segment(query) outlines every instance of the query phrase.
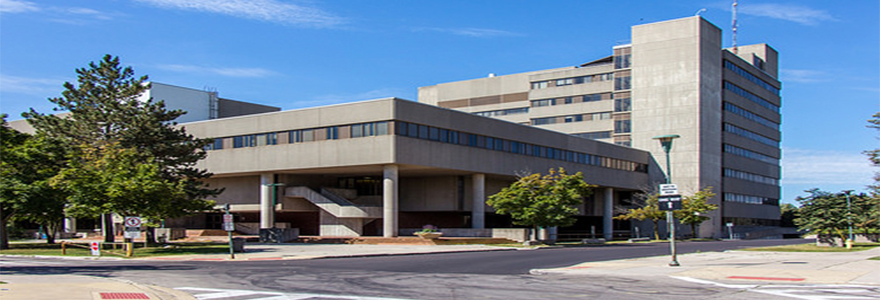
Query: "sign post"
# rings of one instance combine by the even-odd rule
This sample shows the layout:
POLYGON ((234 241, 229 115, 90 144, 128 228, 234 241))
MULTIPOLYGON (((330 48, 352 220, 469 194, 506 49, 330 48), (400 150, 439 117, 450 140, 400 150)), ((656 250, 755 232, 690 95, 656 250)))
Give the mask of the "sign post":
POLYGON ((132 239, 141 237, 141 231, 142 219, 139 217, 129 216, 124 218, 124 222, 123 222, 125 229, 124 234, 124 238, 132 239))
POLYGON ((668 266, 678 266, 680 265, 677 260, 677 253, 675 243, 675 230, 673 212, 674 210, 681 209, 681 197, 676 184, 662 184, 659 186, 660 190, 660 195, 658 199, 658 209, 666 212, 667 221, 669 228, 669 234, 671 257, 671 261, 668 266))
POLYGON ((225 214, 223 215, 224 225, 224 229, 228 232, 229 248, 230 258, 235 260, 234 249, 233 244, 232 233, 235 229, 234 230, 233 216, 230 212, 230 206, 228 203, 224 205, 225 214))

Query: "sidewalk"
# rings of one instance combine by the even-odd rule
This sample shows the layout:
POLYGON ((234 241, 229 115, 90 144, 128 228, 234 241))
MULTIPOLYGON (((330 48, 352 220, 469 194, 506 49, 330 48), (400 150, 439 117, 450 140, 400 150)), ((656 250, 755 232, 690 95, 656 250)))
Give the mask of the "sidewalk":
POLYGON ((856 252, 770 252, 736 251, 698 253, 678 255, 677 260, 681 265, 677 267, 669 267, 670 256, 661 256, 611 261, 584 263, 568 267, 551 269, 533 269, 531 274, 555 274, 600 276, 604 275, 637 277, 644 276, 669 276, 690 278, 732 283, 842 284, 865 285, 880 286, 880 260, 868 260, 873 257, 880 257, 880 247, 869 250, 856 252))
POLYGON ((7 300, 59 299, 72 300, 128 299, 196 300, 196 298, 184 292, 167 288, 149 285, 143 285, 131 282, 107 278, 87 276, 69 275, 2 275, 0 281, 7 283, 0 285, 0 299, 7 300))

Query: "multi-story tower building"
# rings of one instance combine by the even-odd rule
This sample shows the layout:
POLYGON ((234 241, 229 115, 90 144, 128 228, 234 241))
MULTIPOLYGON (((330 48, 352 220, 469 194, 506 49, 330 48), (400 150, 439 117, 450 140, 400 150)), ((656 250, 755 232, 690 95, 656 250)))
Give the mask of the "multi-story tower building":
POLYGON ((599 140, 649 151, 653 157, 652 177, 658 183, 664 181, 667 173, 664 152, 653 136, 677 134, 671 155, 671 179, 686 195, 711 186, 717 196, 710 201, 721 208, 710 213, 711 220, 700 226, 703 236, 721 236, 726 224, 738 226, 776 226, 779 220, 780 138, 780 83, 777 78, 777 51, 765 44, 748 45, 730 49, 722 49, 722 30, 700 17, 686 18, 633 26, 630 44, 613 46, 613 55, 577 66, 439 84, 418 89, 420 102, 558 131, 585 138, 599 140))

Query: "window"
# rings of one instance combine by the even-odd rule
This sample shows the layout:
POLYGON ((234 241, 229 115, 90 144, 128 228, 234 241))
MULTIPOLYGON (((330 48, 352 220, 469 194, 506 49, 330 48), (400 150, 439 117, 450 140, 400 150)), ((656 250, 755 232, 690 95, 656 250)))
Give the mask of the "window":
POLYGON ((627 75, 628 76, 619 76, 615 78, 614 87, 615 90, 626 90, 631 89, 631 76, 627 75))
POLYGON ((616 120, 614 125, 615 125, 614 133, 627 133, 631 132, 631 121, 629 120, 616 120))
POLYGON ((778 206, 779 199, 777 199, 757 196, 740 194, 730 193, 724 193, 724 201, 729 202, 735 202, 748 204, 765 205, 773 205, 778 206))
POLYGON ((727 144, 724 144, 723 148, 724 152, 729 153, 747 158, 756 160, 771 164, 778 165, 779 163, 779 159, 755 152, 727 144))
POLYGON ((777 88, 754 75, 743 69, 731 62, 725 59, 724 63, 724 67, 730 70, 744 78, 750 81, 778 96, 780 95, 780 89, 777 88))
POLYGON ((724 168, 723 173, 725 177, 734 178, 760 183, 768 184, 773 185, 778 185, 778 179, 766 176, 756 174, 737 170, 726 168, 724 168))
POLYGON ((546 81, 543 81, 539 82, 532 82, 531 85, 531 89, 543 89, 548 87, 548 82, 546 81))
POLYGON ((302 138, 302 142, 311 142, 315 140, 315 133, 313 129, 310 129, 306 130, 302 130, 302 134, 301 132, 302 138))
POLYGON ((338 139, 339 135, 338 134, 338 127, 336 126, 332 126, 334 127, 330 127, 326 128, 326 139, 331 140, 333 140, 338 139))
POLYGON ((779 146, 779 142, 770 138, 764 136, 744 129, 728 123, 724 123, 724 131, 733 133, 742 137, 768 145, 772 146, 777 147, 779 146))
POLYGON ((739 107, 728 102, 724 102, 724 110, 732 112, 745 118, 775 130, 779 130, 779 124, 739 107))
POLYGON ((543 125, 552 124, 556 123, 556 117, 549 117, 545 118, 540 118, 532 119, 532 125, 543 125))
POLYGON ((216 138, 214 139, 213 139, 212 143, 207 145, 205 148, 205 150, 219 150, 223 149, 223 138, 216 138))
POLYGON ((387 135, 388 133, 388 122, 376 122, 375 124, 374 122, 375 135, 387 135))
POLYGON ((604 139, 611 138, 611 131, 602 131, 598 132, 591 132, 572 134, 575 136, 588 139, 604 139))
POLYGON ((751 93, 740 87, 727 81, 724 81, 724 88, 744 98, 760 105, 777 113, 779 113, 780 107, 756 95, 751 93))
POLYGON ((624 112, 631 111, 631 99, 629 98, 618 98, 616 99, 615 100, 615 112, 624 112))
POLYGON ((531 101, 531 106, 533 107, 537 107, 550 106, 555 105, 555 99, 543 99, 541 100, 537 100, 531 101))

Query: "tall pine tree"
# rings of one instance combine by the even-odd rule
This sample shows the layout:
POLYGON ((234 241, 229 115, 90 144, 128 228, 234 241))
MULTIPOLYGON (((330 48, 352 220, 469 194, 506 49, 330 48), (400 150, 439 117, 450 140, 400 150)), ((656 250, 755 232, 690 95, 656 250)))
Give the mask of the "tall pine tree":
MULTIPOLYGON (((210 143, 210 139, 198 139, 176 125, 175 119, 187 112, 180 110, 167 110, 162 100, 143 99, 143 95, 150 87, 147 76, 136 78, 132 67, 120 67, 119 58, 106 54, 99 63, 91 62, 87 68, 77 69, 77 85, 67 82, 61 97, 48 99, 58 106, 53 110, 67 114, 52 115, 39 113, 32 109, 23 115, 36 130, 64 143, 75 151, 70 166, 102 166, 107 164, 98 161, 112 154, 106 151, 124 151, 128 163, 154 165, 158 176, 167 184, 166 188, 182 191, 168 193, 176 196, 169 199, 153 199, 154 207, 141 205, 145 211, 125 212, 149 215, 154 211, 163 211, 154 217, 167 218, 181 216, 192 210, 210 209, 211 203, 206 197, 219 194, 221 190, 208 188, 203 183, 211 174, 194 166, 207 155, 203 148, 210 143), (168 210, 168 206, 181 208, 177 210, 168 210), (84 155, 88 153, 102 153, 102 155, 84 155)), ((95 201, 106 202, 101 207, 127 207, 123 204, 113 203, 131 201, 108 190, 102 192, 77 190, 77 185, 65 180, 57 180, 56 184, 72 190, 71 207, 85 207, 79 204, 95 205, 95 201), (101 194, 104 199, 93 199, 101 194)), ((105 231, 105 241, 113 241, 113 234, 105 231)), ((93 169, 92 171, 112 172, 112 169, 93 169)), ((121 178, 104 173, 103 178, 121 178)), ((67 175, 79 173, 68 170, 67 175)), ((106 215, 115 211, 101 211, 106 215)), ((109 218, 105 216, 105 224, 109 218)))

